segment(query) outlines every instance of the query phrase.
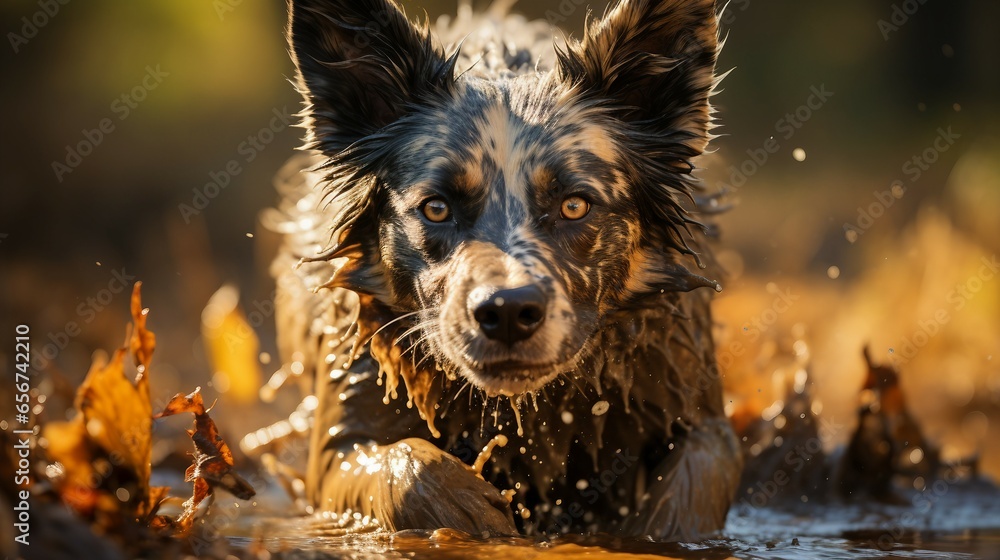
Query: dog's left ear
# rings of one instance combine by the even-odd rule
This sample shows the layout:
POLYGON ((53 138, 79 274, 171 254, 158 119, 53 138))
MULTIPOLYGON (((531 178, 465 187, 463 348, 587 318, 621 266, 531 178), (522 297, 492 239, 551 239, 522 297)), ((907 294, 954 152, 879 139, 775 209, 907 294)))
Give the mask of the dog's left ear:
POLYGON ((610 101, 619 107, 618 114, 625 120, 641 122, 644 126, 655 128, 657 133, 671 135, 691 150, 690 156, 700 154, 706 148, 711 120, 709 97, 715 81, 715 70, 718 48, 718 20, 715 0, 622 0, 599 21, 589 21, 582 42, 571 43, 559 56, 559 71, 562 77, 589 93, 610 101))

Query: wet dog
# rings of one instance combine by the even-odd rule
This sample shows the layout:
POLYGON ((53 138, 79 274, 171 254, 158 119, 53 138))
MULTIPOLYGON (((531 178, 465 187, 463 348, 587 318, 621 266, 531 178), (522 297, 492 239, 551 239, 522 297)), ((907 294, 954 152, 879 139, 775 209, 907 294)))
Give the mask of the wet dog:
POLYGON ((477 534, 550 533, 596 531, 667 540, 692 538, 721 529, 739 477, 739 451, 725 415, 711 336, 710 297, 719 285, 701 269, 711 264, 696 201, 701 193, 690 173, 710 138, 718 40, 717 6, 714 0, 622 0, 588 25, 582 39, 553 42, 548 26, 495 12, 439 23, 437 32, 412 22, 389 0, 292 0, 287 33, 298 74, 311 167, 285 181, 285 245, 274 265, 279 291, 279 339, 286 368, 316 375, 316 405, 306 488, 316 508, 355 516, 391 530, 453 528, 477 534), (505 444, 472 467, 488 442, 505 444))

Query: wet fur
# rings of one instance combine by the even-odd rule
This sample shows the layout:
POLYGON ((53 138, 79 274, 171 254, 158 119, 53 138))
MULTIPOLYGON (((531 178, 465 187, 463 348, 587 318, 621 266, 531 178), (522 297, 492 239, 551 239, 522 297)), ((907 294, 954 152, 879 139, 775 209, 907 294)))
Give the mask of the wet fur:
MULTIPOLYGON (((604 531, 663 539, 689 538, 721 529, 739 473, 738 450, 725 416, 711 338, 710 289, 718 284, 689 269, 707 259, 703 228, 692 216, 697 190, 690 173, 710 138, 718 27, 714 0, 623 1, 588 26, 583 38, 540 53, 536 32, 521 49, 498 36, 513 27, 498 12, 463 21, 494 31, 476 34, 472 45, 440 45, 427 26, 414 26, 394 5, 381 0, 346 2, 307 0, 291 3, 289 37, 306 105, 303 114, 311 160, 291 163, 281 215, 272 223, 288 235, 273 269, 278 281, 279 342, 287 368, 296 363, 316 375, 318 399, 308 477, 309 495, 320 509, 361 511, 391 528, 481 527, 459 514, 469 505, 440 496, 441 514, 414 514, 406 490, 425 487, 433 474, 412 457, 447 453, 426 464, 471 463, 484 444, 501 432, 512 441, 494 454, 483 476, 496 487, 516 489, 512 506, 531 513, 517 524, 525 532, 604 531), (478 337, 465 309, 475 289, 519 286, 539 284, 550 302, 543 329, 512 350, 478 337), (427 196, 443 196, 455 207, 454 222, 445 227, 423 223, 414 211, 427 196), (593 201, 592 213, 578 223, 559 219, 559 200, 579 192, 593 201), (599 493, 576 484, 611 472, 614 481, 599 493), (384 473, 400 461, 418 466, 388 483, 384 473), (400 440, 420 448, 395 463, 400 440), (593 412, 598 402, 609 405, 604 415, 593 412), (528 356, 514 369, 501 365, 528 356)), ((457 25, 440 29, 449 42, 473 30, 457 25)), ((491 489, 466 481, 499 509, 491 489)))

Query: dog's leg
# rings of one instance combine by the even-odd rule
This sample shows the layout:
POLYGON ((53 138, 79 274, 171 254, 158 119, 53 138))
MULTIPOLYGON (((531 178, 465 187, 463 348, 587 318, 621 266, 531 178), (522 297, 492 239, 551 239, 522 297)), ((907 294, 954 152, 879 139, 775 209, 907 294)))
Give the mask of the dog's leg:
POLYGON ((739 447, 728 420, 722 418, 708 421, 693 429, 649 475, 650 484, 637 509, 625 522, 621 531, 627 536, 652 538, 667 541, 689 541, 717 532, 723 528, 728 511, 739 483, 742 461, 739 447))
POLYGON ((373 517, 387 530, 454 528, 472 534, 511 535, 516 533, 509 504, 495 487, 486 482, 460 461, 427 440, 430 436, 426 424, 416 413, 401 404, 406 401, 405 393, 388 405, 383 402, 385 390, 374 381, 377 365, 368 354, 353 363, 350 371, 336 377, 321 375, 315 392, 319 400, 313 431, 307 479, 307 493, 318 509, 340 513, 354 512, 373 517))

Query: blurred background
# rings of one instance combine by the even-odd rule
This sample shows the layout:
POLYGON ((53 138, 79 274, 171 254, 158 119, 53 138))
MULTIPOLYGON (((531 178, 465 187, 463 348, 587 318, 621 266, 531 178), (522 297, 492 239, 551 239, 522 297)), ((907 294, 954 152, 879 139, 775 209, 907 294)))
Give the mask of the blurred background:
MULTIPOLYGON (((735 415, 767 415, 797 372, 808 371, 820 415, 850 427, 866 369, 860 350, 869 343, 875 360, 897 365, 911 413, 948 458, 981 453, 985 471, 1000 476, 1000 241, 1000 75, 995 68, 1000 49, 1000 4, 990 1, 850 0, 816 3, 787 0, 733 0, 722 20, 728 37, 719 70, 734 69, 715 98, 723 128, 701 176, 710 188, 730 190, 737 209, 723 216, 718 258, 729 272, 716 307, 720 359, 726 367, 728 410, 735 415)), ((259 405, 255 388, 273 372, 272 282, 267 270, 278 240, 259 226, 260 212, 277 202, 272 179, 300 142, 303 130, 289 126, 299 106, 283 36, 284 2, 56 0, 13 0, 0 4, 0 20, 7 39, 3 54, 0 238, 0 307, 4 333, 21 323, 31 325, 37 368, 66 387, 76 387, 89 367, 93 350, 120 346, 128 316, 128 284, 140 279, 159 343, 153 378, 154 402, 202 385, 208 402, 221 395, 216 418, 231 439, 288 413, 289 407, 259 405), (215 292, 229 282, 215 303, 226 309, 239 297, 247 321, 259 337, 263 363, 240 372, 212 371, 201 312, 215 292)), ((586 11, 569 0, 536 0, 515 5, 515 11, 556 24, 579 37, 586 11)), ((404 3, 408 13, 453 14, 456 0, 404 3)), ((0 369, 11 374, 11 344, 2 344, 0 369)))

